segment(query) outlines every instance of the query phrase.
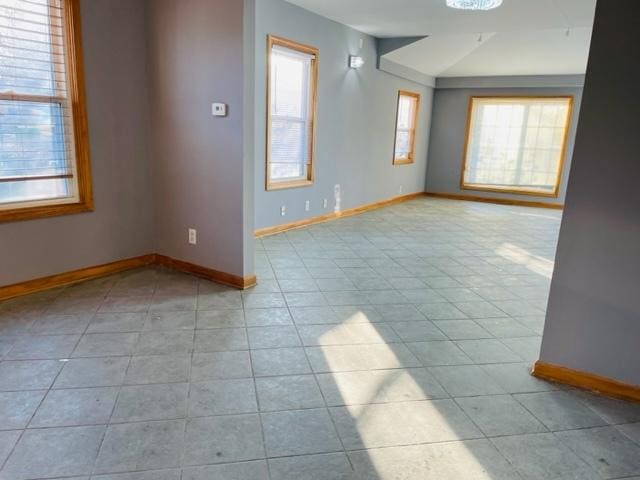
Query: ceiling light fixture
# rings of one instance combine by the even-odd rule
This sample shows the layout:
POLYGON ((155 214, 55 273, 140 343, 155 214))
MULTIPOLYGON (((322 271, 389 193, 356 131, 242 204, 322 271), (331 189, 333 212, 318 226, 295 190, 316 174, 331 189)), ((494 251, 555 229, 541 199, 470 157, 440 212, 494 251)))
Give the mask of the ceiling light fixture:
POLYGON ((498 7, 502 5, 503 0, 446 0, 446 5, 452 8, 468 10, 490 10, 498 7))

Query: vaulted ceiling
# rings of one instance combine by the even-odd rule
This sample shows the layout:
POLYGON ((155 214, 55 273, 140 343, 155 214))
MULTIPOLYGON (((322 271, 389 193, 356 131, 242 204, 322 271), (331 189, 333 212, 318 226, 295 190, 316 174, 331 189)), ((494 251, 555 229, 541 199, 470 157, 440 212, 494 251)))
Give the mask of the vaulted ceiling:
POLYGON ((444 0, 286 0, 306 9, 374 36, 381 37, 428 36, 422 40, 385 55, 387 59, 431 76, 438 77, 511 75, 540 75, 581 74, 585 72, 591 35, 596 0, 504 0, 502 7, 489 11, 462 11, 447 7, 444 0))

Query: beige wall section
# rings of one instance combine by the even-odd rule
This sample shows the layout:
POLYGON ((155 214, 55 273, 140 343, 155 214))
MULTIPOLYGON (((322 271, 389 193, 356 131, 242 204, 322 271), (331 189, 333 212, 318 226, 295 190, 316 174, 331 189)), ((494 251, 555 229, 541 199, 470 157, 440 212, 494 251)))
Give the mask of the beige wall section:
POLYGON ((50 218, 0 224, 0 286, 149 253, 152 249, 152 185, 149 180, 150 160, 148 149, 148 114, 146 88, 147 82, 145 55, 145 8, 142 0, 81 0, 81 15, 91 162, 93 171, 94 212, 50 218))
POLYGON ((158 253, 206 267, 241 276, 252 274, 252 263, 244 264, 245 246, 253 241, 253 237, 244 233, 250 228, 244 220, 244 208, 250 208, 243 195, 245 178, 244 159, 244 86, 243 82, 244 34, 244 2, 236 0, 149 0, 147 4, 149 23, 148 31, 150 95, 155 195, 156 244, 158 253), (228 117, 212 117, 211 102, 228 103, 228 117), (188 245, 188 228, 196 228, 198 233, 198 245, 188 245))

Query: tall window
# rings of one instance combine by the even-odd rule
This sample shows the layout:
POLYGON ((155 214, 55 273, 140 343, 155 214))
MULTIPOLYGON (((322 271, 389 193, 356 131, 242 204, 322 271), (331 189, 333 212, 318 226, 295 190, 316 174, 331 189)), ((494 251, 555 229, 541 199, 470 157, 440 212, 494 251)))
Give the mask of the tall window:
POLYGON ((90 210, 92 206, 84 98, 81 70, 80 36, 77 0, 0 0, 0 221, 18 220, 90 210))
POLYGON ((409 164, 414 162, 415 148, 416 130, 420 99, 420 95, 416 93, 404 91, 399 91, 398 96, 396 122, 395 147, 394 158, 393 164, 409 164))
POLYGON ((311 185, 313 181, 314 135, 316 100, 318 49, 273 36, 268 36, 268 75, 267 98, 268 113, 267 130, 267 161, 266 184, 267 190, 311 185))
POLYGON ((466 149, 461 187, 467 189, 517 193, 546 196, 557 196, 562 172, 572 108, 572 97, 527 97, 497 98, 471 97, 466 149))

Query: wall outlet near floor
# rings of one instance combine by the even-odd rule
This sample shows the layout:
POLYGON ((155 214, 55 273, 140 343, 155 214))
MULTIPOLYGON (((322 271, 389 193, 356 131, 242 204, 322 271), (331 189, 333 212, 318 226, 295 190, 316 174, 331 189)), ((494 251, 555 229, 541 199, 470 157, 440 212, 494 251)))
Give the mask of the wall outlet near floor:
POLYGON ((328 201, 325 197, 325 199, 323 199, 323 208, 326 209, 328 205, 328 201))
POLYGON ((283 218, 286 214, 286 206, 282 205, 284 206, 281 206, 280 210, 280 214, 283 218))
POLYGON ((403 185, 400 185, 398 189, 398 193, 401 194, 403 194, 404 190, 404 189, 403 185))
POLYGON ((310 211, 310 202, 311 201, 307 200, 305 202, 305 211, 310 211))
POLYGON ((189 244, 194 245, 198 244, 197 243, 197 230, 192 228, 189 228, 188 231, 188 240, 189 244))
POLYGON ((334 187, 334 199, 335 201, 334 212, 338 213, 341 209, 341 188, 340 184, 336 184, 334 187))

